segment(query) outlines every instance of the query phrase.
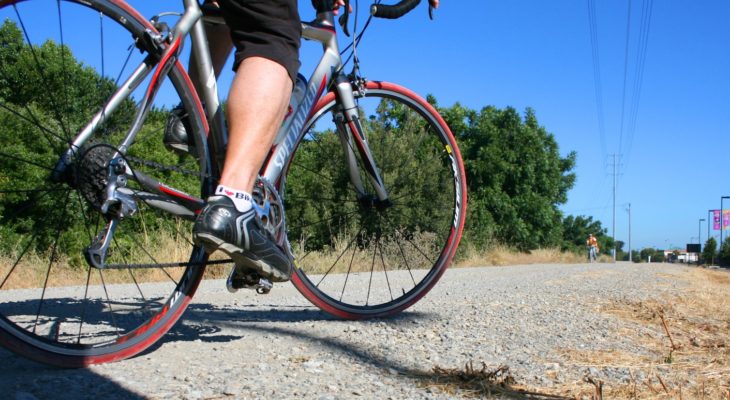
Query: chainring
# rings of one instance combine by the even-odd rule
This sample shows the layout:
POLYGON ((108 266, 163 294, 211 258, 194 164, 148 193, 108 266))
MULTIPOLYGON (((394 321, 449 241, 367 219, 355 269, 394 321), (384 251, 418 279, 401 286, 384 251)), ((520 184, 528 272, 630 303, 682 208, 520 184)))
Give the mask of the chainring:
POLYGON ((253 204, 257 215, 257 219, 261 227, 267 232, 277 245, 277 246, 286 251, 288 256, 293 260, 293 255, 288 241, 283 202, 277 190, 269 181, 262 177, 258 177, 255 183, 253 191, 253 204))

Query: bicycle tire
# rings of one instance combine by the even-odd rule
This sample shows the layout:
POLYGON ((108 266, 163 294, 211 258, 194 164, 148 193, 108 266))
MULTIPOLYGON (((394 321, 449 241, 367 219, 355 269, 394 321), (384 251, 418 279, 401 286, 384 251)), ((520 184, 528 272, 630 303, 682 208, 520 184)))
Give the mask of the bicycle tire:
MULTIPOLYGON (((296 259, 292 282, 307 299, 324 311, 342 319, 359 319, 392 316, 412 306, 434 287, 448 266, 457 248, 464 225, 467 201, 465 172, 458 146, 445 121, 428 102, 405 88, 385 82, 368 82, 356 98, 360 111, 360 121, 393 203, 388 209, 378 210, 370 200, 365 204, 357 199, 341 155, 343 149, 328 119, 340 111, 335 94, 331 91, 319 101, 305 127, 305 134, 298 144, 288 166, 282 188, 290 240, 296 259)), ((366 174, 360 172, 364 183, 366 174)))
MULTIPOLYGON (((134 92, 95 132, 95 136, 80 148, 70 146, 69 142, 117 88, 123 71, 157 50, 142 44, 145 31, 157 33, 154 27, 123 1, 87 0, 58 1, 56 10, 39 1, 0 1, 0 33, 12 47, 12 52, 0 52, 0 136, 4 144, 0 154, 0 343, 10 350, 37 361, 63 367, 76 367, 119 360, 139 354, 159 340, 178 320, 193 296, 204 273, 207 255, 188 238, 193 221, 183 218, 159 219, 157 209, 140 200, 140 188, 131 182, 129 188, 139 210, 120 221, 103 268, 94 268, 80 256, 82 251, 104 227, 99 208, 110 154, 116 151, 139 106, 134 92), (71 172, 60 183, 49 178, 57 159, 71 147, 73 151, 71 172), (121 40, 124 45, 107 50, 108 44, 121 40)), ((135 174, 142 171, 202 199, 210 188, 210 160, 203 143, 207 126, 191 82, 178 61, 163 80, 155 104, 125 156, 135 174), (171 106, 182 102, 197 145, 194 156, 177 155, 163 148, 161 132, 171 106)))

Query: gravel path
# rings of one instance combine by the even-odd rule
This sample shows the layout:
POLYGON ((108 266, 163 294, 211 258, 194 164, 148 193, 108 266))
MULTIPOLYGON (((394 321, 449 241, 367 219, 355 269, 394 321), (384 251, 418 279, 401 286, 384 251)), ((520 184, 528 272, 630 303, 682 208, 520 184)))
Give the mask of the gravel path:
POLYGON ((517 383, 540 388, 580 381, 587 372, 607 382, 629 382, 628 371, 617 368, 600 369, 574 365, 565 359, 564 349, 589 350, 611 349, 635 353, 647 351, 624 336, 616 334, 625 322, 598 310, 609 299, 639 300, 679 292, 687 268, 666 264, 640 264, 544 265, 458 269, 449 270, 432 292, 410 309, 393 319, 354 322, 335 320, 312 306, 289 284, 278 286, 266 297, 245 291, 232 295, 226 292, 223 281, 205 281, 182 320, 153 350, 130 360, 78 370, 63 370, 36 364, 0 348, 0 397, 19 400, 54 399, 278 398, 337 399, 348 398, 407 399, 455 397, 423 383, 434 377, 433 368, 462 368, 469 360, 479 367, 483 361, 491 366, 507 365, 517 383))

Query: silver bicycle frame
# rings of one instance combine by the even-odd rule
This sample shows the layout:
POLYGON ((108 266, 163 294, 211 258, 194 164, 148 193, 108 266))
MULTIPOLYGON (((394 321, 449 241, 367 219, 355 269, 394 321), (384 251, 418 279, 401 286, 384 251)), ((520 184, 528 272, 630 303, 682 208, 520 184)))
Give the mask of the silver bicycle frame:
MULTIPOLYGON (((351 180, 357 192, 363 196, 366 192, 359 173, 356 149, 373 185, 379 201, 387 201, 388 195, 366 141, 360 124, 352 85, 342 72, 342 63, 334 26, 334 14, 330 12, 320 13, 312 23, 302 23, 302 38, 322 43, 323 55, 309 79, 303 99, 292 114, 284 122, 277 135, 269 161, 262 169, 261 175, 271 183, 279 182, 298 143, 306 133, 307 127, 303 125, 310 118, 317 101, 330 89, 334 89, 339 107, 335 122, 343 146, 351 180)), ((224 162, 227 134, 226 126, 218 94, 217 84, 204 29, 203 15, 197 0, 183 0, 185 12, 172 28, 168 46, 156 68, 174 68, 178 60, 167 66, 163 65, 179 50, 183 39, 189 34, 192 42, 192 61, 200 72, 201 85, 197 85, 202 92, 197 93, 205 105, 205 111, 210 131, 210 150, 215 156, 219 172, 224 162)), ((121 103, 126 98, 131 95, 155 68, 155 64, 146 59, 120 87, 103 108, 92 119, 76 137, 62 161, 68 160, 90 138, 92 134, 121 103)), ((124 153, 136 136, 136 122, 119 148, 124 153)), ((186 214, 180 207, 170 205, 159 207, 177 215, 186 214)), ((158 82, 151 82, 146 101, 151 102, 158 82)), ((158 201, 149 205, 169 204, 158 198, 169 194, 154 190, 158 201)), ((130 178, 140 180, 140 173, 133 173, 127 165, 127 174, 130 178)), ((136 118, 140 123, 147 114, 143 112, 136 118)), ((141 184, 146 187, 155 185, 146 184, 143 177, 141 184)), ((165 39, 159 35, 153 38, 159 40, 165 39)))

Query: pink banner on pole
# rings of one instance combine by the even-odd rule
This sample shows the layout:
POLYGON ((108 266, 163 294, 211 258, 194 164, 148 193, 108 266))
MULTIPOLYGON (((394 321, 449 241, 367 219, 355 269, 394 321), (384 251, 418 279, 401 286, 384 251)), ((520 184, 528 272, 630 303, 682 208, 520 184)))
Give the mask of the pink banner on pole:
POLYGON ((722 222, 723 230, 727 230, 730 226, 730 210, 723 210, 722 213, 722 222))
POLYGON ((713 216, 713 230, 720 230, 720 226, 721 216, 720 210, 712 210, 713 216))

